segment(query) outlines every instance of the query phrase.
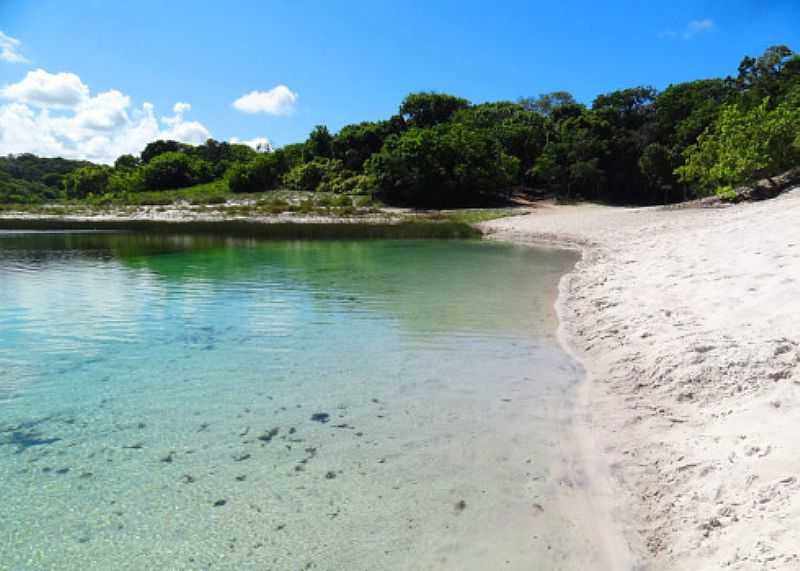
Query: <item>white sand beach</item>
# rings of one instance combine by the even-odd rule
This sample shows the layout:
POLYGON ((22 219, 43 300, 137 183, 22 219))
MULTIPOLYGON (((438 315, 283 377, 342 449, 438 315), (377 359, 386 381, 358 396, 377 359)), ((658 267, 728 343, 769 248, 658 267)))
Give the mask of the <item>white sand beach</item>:
POLYGON ((597 512, 607 511, 624 536, 632 561, 623 553, 616 560, 620 566, 661 570, 740 569, 800 569, 800 347, 800 188, 768 201, 717 208, 615 208, 592 205, 542 206, 529 215, 486 222, 483 229, 498 240, 547 241, 582 248, 583 260, 562 280, 559 304, 564 342, 586 366, 588 375, 578 402, 578 436, 584 450, 583 475, 597 496, 597 512))

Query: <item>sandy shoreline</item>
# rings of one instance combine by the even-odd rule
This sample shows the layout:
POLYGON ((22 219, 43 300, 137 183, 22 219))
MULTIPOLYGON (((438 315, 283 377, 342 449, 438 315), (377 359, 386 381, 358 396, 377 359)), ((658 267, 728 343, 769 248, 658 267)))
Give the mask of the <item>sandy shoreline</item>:
MULTIPOLYGON (((613 208, 591 205, 538 207, 532 215, 499 219, 479 225, 493 239, 551 244, 581 250, 584 258, 560 282, 557 307, 562 344, 588 372, 577 396, 577 416, 564 411, 562 464, 552 482, 562 512, 569 515, 570 536, 583 538, 586 546, 572 558, 592 560, 598 569, 800 569, 800 544, 795 531, 800 525, 800 455, 796 454, 795 431, 800 424, 800 319, 800 188, 768 201, 707 209, 613 208)), ((162 222, 164 212, 153 210, 143 218, 162 222)), ((347 228, 347 221, 313 220, 347 228)))
POLYGON ((772 200, 714 209, 611 208, 591 205, 543 207, 533 215, 484 223, 481 229, 500 240, 548 242, 580 248, 584 257, 562 281, 559 302, 563 339, 588 371, 580 396, 576 433, 584 455, 583 468, 600 522, 589 522, 588 527, 611 522, 624 539, 621 543, 614 529, 606 534, 606 550, 614 568, 681 569, 792 569, 800 567, 800 543, 795 532, 800 524, 800 459, 795 441, 800 419, 800 319, 800 224, 800 188, 772 200))

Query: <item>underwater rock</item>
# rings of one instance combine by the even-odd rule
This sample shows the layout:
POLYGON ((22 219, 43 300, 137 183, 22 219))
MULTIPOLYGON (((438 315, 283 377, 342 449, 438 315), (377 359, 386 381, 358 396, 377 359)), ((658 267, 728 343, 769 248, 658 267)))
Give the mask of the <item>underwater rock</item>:
POLYGON ((296 471, 301 471, 305 468, 302 467, 317 455, 317 447, 310 447, 305 449, 307 456, 298 461, 298 465, 294 467, 296 471))
POLYGON ((311 419, 313 421, 318 422, 323 424, 329 422, 330 418, 330 416, 328 413, 321 412, 312 414, 311 419))
POLYGON ((38 432, 33 431, 23 432, 18 430, 11 433, 11 437, 4 442, 0 440, 0 445, 5 444, 16 446, 18 454, 32 447, 41 446, 52 444, 61 440, 60 438, 41 438, 38 432))
POLYGON ((467 506, 467 504, 464 499, 460 500, 455 504, 455 508, 457 512, 460 512, 465 510, 467 506))
POLYGON ((267 443, 271 442, 274 437, 278 435, 280 429, 276 427, 258 436, 257 439, 263 442, 267 443))

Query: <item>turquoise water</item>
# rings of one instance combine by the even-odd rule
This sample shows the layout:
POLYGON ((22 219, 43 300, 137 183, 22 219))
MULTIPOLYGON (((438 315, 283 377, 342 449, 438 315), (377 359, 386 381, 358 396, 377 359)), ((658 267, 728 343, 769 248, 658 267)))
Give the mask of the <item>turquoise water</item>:
POLYGON ((573 253, 470 241, 262 242, 214 238, 106 233, 0 233, 0 506, 0 569, 455 569, 524 568, 553 556, 545 534, 560 533, 557 516, 536 516, 547 499, 548 474, 556 456, 553 430, 579 376, 574 365, 556 344, 553 304, 558 278, 576 262, 573 253))

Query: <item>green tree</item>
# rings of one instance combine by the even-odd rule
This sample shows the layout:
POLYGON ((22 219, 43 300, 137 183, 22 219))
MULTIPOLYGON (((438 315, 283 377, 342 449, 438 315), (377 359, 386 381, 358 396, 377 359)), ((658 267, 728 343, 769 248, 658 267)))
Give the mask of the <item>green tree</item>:
POLYGON ((676 169, 676 173, 682 180, 695 184, 702 193, 709 193, 721 187, 750 183, 761 178, 773 175, 797 164, 800 159, 800 108, 790 104, 783 104, 769 111, 769 101, 766 97, 758 106, 747 109, 741 104, 730 104, 723 107, 716 122, 700 136, 696 144, 689 146, 684 153, 686 160, 684 165, 676 169))
POLYGON ((165 152, 153 157, 143 168, 143 178, 146 188, 153 190, 177 189, 186 187, 211 180, 211 171, 209 163, 181 152, 165 152))
POLYGON ((317 125, 312 131, 307 139, 303 153, 303 160, 307 162, 311 161, 315 158, 319 157, 324 158, 330 158, 333 156, 332 145, 333 138, 326 126, 322 125, 317 125))
POLYGON ((147 144, 145 148, 141 153, 140 157, 142 163, 149 163, 154 158, 164 153, 171 152, 180 152, 188 150, 191 146, 172 140, 158 140, 147 144))
POLYGON ((653 102, 657 92, 651 87, 635 87, 597 96, 592 104, 591 113, 597 119, 593 124, 599 128, 594 134, 605 141, 606 151, 600 159, 600 167, 606 175, 605 198, 615 203, 650 203, 657 202, 661 195, 658 190, 651 187, 640 169, 639 161, 645 147, 653 140, 654 130, 654 111, 653 102))
POLYGON ((415 127, 430 127, 448 121, 455 112, 469 106, 469 102, 465 99, 446 94, 431 92, 410 93, 403 101, 400 107, 400 114, 409 125, 415 127))
POLYGON ((520 98, 519 103, 525 109, 539 114, 545 117, 551 117, 559 108, 578 106, 578 103, 570 93, 565 91, 557 91, 543 94, 536 97, 530 97, 520 98))
POLYGON ((798 65, 798 55, 785 45, 776 45, 767 48, 763 54, 756 58, 747 56, 742 59, 738 69, 738 75, 735 82, 737 87, 750 103, 758 103, 765 97, 771 97, 774 103, 775 98, 784 93, 800 79, 800 65, 798 65))
POLYGON ((115 169, 121 170, 122 169, 127 169, 129 170, 134 169, 139 166, 139 159, 130 154, 124 154, 117 158, 114 164, 115 169))
POLYGON ((381 196, 386 202, 413 206, 450 207, 482 204, 500 195, 512 185, 518 176, 519 161, 503 152, 501 146, 484 132, 471 129, 463 125, 444 123, 428 129, 412 128, 399 135, 389 137, 381 151, 370 158, 366 167, 367 173, 373 178, 381 196))
POLYGON ((111 172, 110 168, 103 166, 87 166, 75 170, 67 175, 64 180, 65 190, 69 198, 84 198, 90 195, 100 195, 105 194, 111 172))
POLYGON ((676 152, 695 142, 697 138, 715 119, 721 105, 732 100, 735 91, 730 82, 718 79, 693 81, 669 86, 657 96, 654 102, 656 137, 660 143, 667 145, 676 152))
POLYGON ((504 102, 475 105, 457 112, 452 116, 452 121, 463 124, 472 129, 485 132, 498 142, 505 153, 519 159, 521 172, 527 172, 541 153, 547 141, 547 120, 540 114, 526 109, 520 104, 504 102))
POLYGON ((296 143, 283 146, 280 150, 285 158, 288 170, 303 162, 303 158, 305 147, 305 143, 296 143))
POLYGON ((122 169, 116 168, 110 173, 106 187, 106 193, 121 194, 137 192, 144 190, 144 183, 142 169, 122 169))
POLYGON ((607 129, 607 124, 594 113, 584 110, 580 115, 565 118, 558 122, 552 136, 528 173, 529 178, 533 184, 543 186, 560 197, 570 199, 581 197, 591 199, 601 198, 604 193, 607 178, 602 166, 602 161, 606 154, 608 142, 603 134, 607 129))
POLYGON ((671 202, 673 198, 671 195, 674 190, 674 178, 675 160, 671 150, 666 146, 657 142, 649 144, 645 147, 639 160, 639 168, 651 187, 655 189, 660 189, 664 194, 664 203, 671 202))
POLYGON ((376 122, 364 122, 343 127, 332 140, 332 151, 333 157, 341 161, 346 168, 355 171, 360 171, 368 158, 381 149, 385 140, 389 135, 401 132, 404 126, 400 117, 393 120, 376 122))
POLYGON ((336 160, 323 157, 318 157, 310 162, 304 163, 297 165, 287 172, 283 179, 283 184, 289 189, 309 191, 316 191, 322 183, 326 182, 331 184, 343 176, 343 167, 341 161, 336 160))
POLYGON ((249 192, 262 192, 278 188, 281 178, 288 168, 285 155, 280 151, 266 153, 259 155, 252 161, 248 163, 238 163, 231 167, 229 174, 229 186, 231 191, 236 193, 249 192))

